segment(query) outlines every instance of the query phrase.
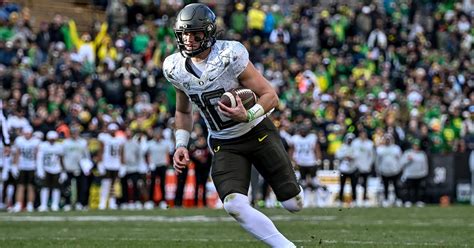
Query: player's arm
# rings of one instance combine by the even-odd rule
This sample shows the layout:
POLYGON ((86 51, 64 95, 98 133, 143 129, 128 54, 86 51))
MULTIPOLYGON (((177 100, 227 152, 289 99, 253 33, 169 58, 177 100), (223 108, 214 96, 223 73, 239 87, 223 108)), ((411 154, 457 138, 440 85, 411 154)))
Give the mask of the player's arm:
POLYGON ((255 92, 259 98, 257 102, 263 108, 265 114, 272 109, 278 106, 279 100, 278 96, 273 88, 267 80, 254 66, 252 62, 249 62, 246 68, 239 76, 239 80, 242 85, 246 88, 248 88, 255 92))
MULTIPOLYGON (((182 130, 186 131, 190 133, 192 130, 193 125, 192 114, 192 105, 189 100, 186 94, 182 91, 178 89, 176 89, 176 100, 175 123, 175 127, 177 131, 182 130)), ((189 140, 189 139, 184 142, 179 144, 177 139, 176 142, 176 146, 183 145, 187 147, 189 140)), ((180 143, 182 141, 180 140, 179 140, 180 143)))
POLYGON ((187 149, 188 144, 193 125, 192 114, 192 105, 189 100, 187 96, 182 90, 176 89, 176 101, 175 122, 176 132, 175 130, 176 149, 173 158, 173 165, 177 173, 181 173, 190 160, 189 157, 189 152, 187 149))
POLYGON ((317 142, 316 141, 315 150, 316 157, 319 162, 320 163, 322 159, 322 153, 321 149, 320 144, 321 143, 317 142))
POLYGON ((245 109, 241 101, 240 97, 236 96, 237 104, 236 108, 230 108, 219 102, 218 102, 220 110, 224 115, 234 120, 241 122, 249 122, 254 120, 265 114, 274 108, 278 106, 279 98, 275 91, 269 83, 254 66, 252 62, 249 62, 238 78, 240 83, 243 87, 251 89, 259 98, 256 104, 248 110, 245 109))

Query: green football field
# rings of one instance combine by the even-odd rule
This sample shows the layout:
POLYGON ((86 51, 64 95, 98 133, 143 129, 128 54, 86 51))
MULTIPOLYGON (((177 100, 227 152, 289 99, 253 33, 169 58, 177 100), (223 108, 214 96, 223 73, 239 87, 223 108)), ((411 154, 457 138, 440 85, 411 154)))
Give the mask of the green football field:
MULTIPOLYGON (((236 247, 266 247, 248 234, 222 210, 202 209, 170 209, 168 210, 140 211, 103 211, 18 214, 0 213, 0 247, 223 247, 227 248, 236 247)), ((453 206, 445 208, 432 206, 423 208, 348 208, 306 209, 300 213, 291 214, 282 209, 267 209, 261 210, 269 215, 280 230, 299 247, 474 247, 474 206, 453 206)))

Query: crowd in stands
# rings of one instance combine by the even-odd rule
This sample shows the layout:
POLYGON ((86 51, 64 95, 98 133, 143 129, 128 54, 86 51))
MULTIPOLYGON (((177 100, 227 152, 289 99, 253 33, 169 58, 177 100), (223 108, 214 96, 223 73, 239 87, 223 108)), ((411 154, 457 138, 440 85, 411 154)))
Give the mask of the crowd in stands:
MULTIPOLYGON (((455 152, 470 152, 474 146, 474 49, 474 4, 470 0, 422 1, 396 0, 343 2, 328 5, 318 1, 235 1, 228 4, 223 15, 218 15, 219 38, 242 41, 250 53, 250 59, 275 88, 280 96, 280 107, 271 115, 285 139, 293 135, 301 123, 310 122, 318 136, 323 156, 329 168, 337 168, 334 159, 348 133, 358 134, 364 132, 376 147, 384 143, 384 135, 389 134, 403 152, 416 144, 427 154, 441 154, 455 152)), ((98 142, 92 142, 112 123, 116 123, 121 131, 152 137, 154 128, 172 129, 175 102, 174 88, 162 77, 162 63, 167 56, 177 51, 172 26, 174 16, 187 1, 133 1, 109 0, 106 10, 107 22, 95 22, 88 32, 78 33, 74 20, 57 12, 50 20, 34 20, 28 9, 13 3, 0 1, 0 97, 11 136, 15 139, 27 126, 41 136, 55 129, 60 139, 70 138, 72 129, 78 129, 83 137, 88 139, 92 161, 97 157, 98 142), (32 30, 33 20, 37 22, 38 30, 32 30)), ((205 142, 206 129, 202 120, 196 115, 193 139, 205 142)), ((168 132, 166 138, 172 140, 172 132, 168 132)))

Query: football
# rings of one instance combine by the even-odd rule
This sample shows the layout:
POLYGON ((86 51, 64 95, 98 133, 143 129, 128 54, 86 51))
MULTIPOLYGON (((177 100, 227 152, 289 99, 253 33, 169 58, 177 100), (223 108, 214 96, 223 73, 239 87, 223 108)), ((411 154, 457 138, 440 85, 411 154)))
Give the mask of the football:
POLYGON ((257 96, 256 95, 251 89, 245 88, 237 88, 226 92, 221 96, 220 101, 223 104, 228 107, 229 107, 233 108, 237 106, 236 98, 237 94, 240 98, 245 108, 245 109, 249 109, 256 104, 257 100, 257 96))

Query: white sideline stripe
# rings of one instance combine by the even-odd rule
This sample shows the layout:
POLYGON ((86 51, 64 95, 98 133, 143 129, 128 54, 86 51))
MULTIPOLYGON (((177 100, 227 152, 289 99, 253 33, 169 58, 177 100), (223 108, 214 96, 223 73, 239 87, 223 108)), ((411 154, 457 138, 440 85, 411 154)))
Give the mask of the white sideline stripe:
MULTIPOLYGON (((137 221, 148 222, 199 222, 231 222, 236 221, 230 217, 218 217, 196 216, 167 217, 163 216, 0 216, 0 222, 62 222, 66 221, 87 222, 133 222, 137 221)), ((285 216, 278 215, 269 217, 275 221, 328 221, 335 220, 337 216, 285 216)))

